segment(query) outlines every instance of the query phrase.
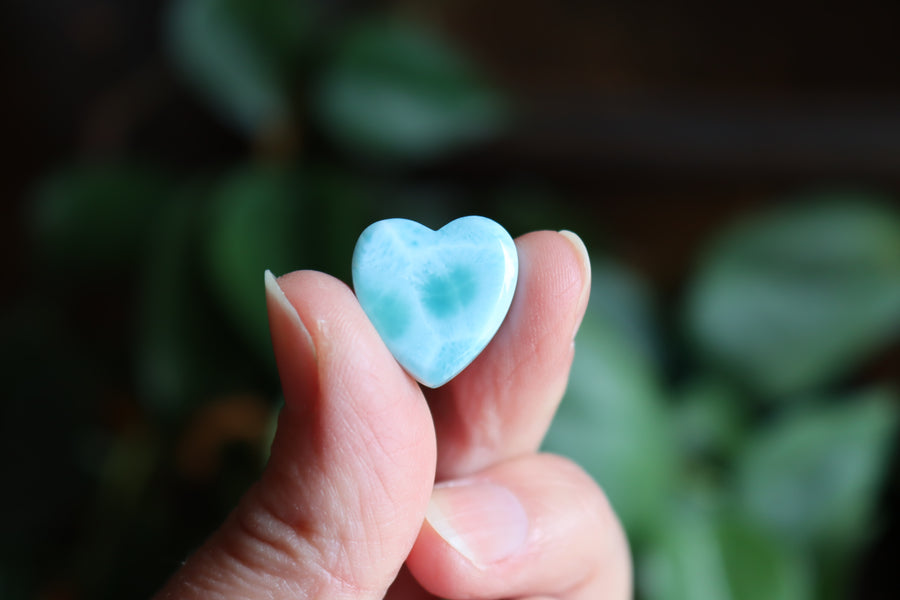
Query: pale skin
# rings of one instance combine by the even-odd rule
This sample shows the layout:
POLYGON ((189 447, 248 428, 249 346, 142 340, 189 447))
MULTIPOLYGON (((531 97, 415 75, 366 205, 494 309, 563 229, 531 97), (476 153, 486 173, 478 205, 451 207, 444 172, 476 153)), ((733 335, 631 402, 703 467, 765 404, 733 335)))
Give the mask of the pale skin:
POLYGON ((347 286, 326 274, 303 270, 267 280, 267 299, 273 344, 286 400, 266 471, 219 530, 192 556, 157 595, 157 599, 272 599, 421 600, 432 598, 491 600, 624 600, 631 597, 631 563, 624 534, 606 498, 596 483, 569 459, 537 452, 566 386, 574 351, 573 339, 585 311, 590 287, 590 266, 583 245, 574 234, 543 231, 517 238, 520 269, 515 297, 503 325, 483 353, 456 378, 438 390, 423 389, 394 361, 347 286))

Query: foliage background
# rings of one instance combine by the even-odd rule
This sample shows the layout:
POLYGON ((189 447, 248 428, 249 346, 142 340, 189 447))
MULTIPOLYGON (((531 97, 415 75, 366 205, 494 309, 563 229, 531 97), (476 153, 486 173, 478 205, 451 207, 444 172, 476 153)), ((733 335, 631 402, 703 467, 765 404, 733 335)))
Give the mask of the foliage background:
POLYGON ((354 238, 373 219, 404 215, 436 228, 457 215, 476 213, 496 218, 515 235, 534 229, 575 229, 592 249, 595 283, 566 397, 546 446, 574 457, 601 482, 627 527, 638 569, 638 594, 645 599, 889 598, 900 544, 900 466, 897 446, 900 303, 900 89, 897 8, 862 2, 843 12, 805 3, 607 2, 314 2, 310 0, 178 0, 164 2, 10 2, 3 10, 4 115, 10 150, 1 236, 6 284, 0 316, 0 375, 5 387, 0 424, 3 474, 0 598, 146 598, 223 518, 263 465, 280 399, 263 309, 262 272, 316 267, 347 280, 354 238))

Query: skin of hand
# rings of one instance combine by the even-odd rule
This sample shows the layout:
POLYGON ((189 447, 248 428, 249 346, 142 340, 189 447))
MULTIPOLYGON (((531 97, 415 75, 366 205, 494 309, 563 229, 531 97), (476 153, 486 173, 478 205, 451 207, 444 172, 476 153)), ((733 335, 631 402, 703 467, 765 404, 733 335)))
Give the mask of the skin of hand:
POLYGON ((175 573, 156 599, 337 599, 358 600, 491 599, 624 600, 632 595, 631 563, 625 536, 603 493, 588 475, 566 458, 537 452, 564 391, 574 352, 573 340, 584 313, 590 290, 590 267, 585 247, 574 233, 542 231, 517 238, 520 269, 514 300, 502 327, 483 353, 453 381, 435 390, 423 390, 393 359, 347 286, 322 272, 298 271, 276 279, 267 273, 266 291, 273 344, 286 400, 266 470, 218 531, 175 573))

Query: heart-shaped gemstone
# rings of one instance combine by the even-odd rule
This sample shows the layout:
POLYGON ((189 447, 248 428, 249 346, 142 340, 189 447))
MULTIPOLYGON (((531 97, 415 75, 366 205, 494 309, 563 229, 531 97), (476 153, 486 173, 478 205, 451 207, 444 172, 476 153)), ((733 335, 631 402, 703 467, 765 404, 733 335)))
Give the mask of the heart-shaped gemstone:
POLYGON ((361 235, 354 250, 352 266, 353 285, 360 304, 396 360, 417 380, 428 387, 439 387, 454 377, 476 358, 498 330, 511 304, 518 275, 518 261, 515 244, 509 234, 497 223, 484 217, 470 216, 457 219, 436 231, 407 219, 388 219, 371 224, 361 235))

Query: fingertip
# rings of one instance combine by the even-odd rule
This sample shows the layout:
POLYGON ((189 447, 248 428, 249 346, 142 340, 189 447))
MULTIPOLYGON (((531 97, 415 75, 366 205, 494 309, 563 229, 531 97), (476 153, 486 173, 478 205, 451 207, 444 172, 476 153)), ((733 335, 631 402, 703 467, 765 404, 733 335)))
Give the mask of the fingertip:
POLYGON ((343 282, 329 275, 315 271, 297 271, 281 276, 277 281, 288 303, 308 330, 318 365, 318 376, 323 393, 323 410, 343 410, 350 399, 357 410, 374 418, 378 418, 379 413, 392 414, 398 402, 425 405, 419 387, 394 359, 360 306, 352 290, 343 282))
POLYGON ((305 397, 310 397, 316 393, 317 377, 317 353, 315 341, 296 308, 291 302, 277 278, 267 269, 264 274, 266 299, 272 344, 287 404, 293 405, 305 397))
MULTIPOLYGON (((264 274, 264 280, 269 314, 279 321, 285 321, 289 322, 291 326, 309 348, 315 357, 316 350, 314 341, 308 329, 293 306, 273 273, 267 269, 264 274)), ((277 326, 283 324, 279 322, 277 326)))
POLYGON ((582 272, 582 280, 581 293, 577 305, 577 311, 578 317, 576 321, 575 332, 579 327, 589 300, 592 279, 592 275, 590 259, 587 247, 581 238, 573 232, 568 230, 562 230, 557 232, 571 244, 582 272))
POLYGON ((568 231, 560 232, 540 231, 524 235, 516 240, 520 259, 520 285, 517 289, 511 312, 516 311, 510 320, 521 320, 520 311, 541 322, 535 324, 546 336, 548 332, 563 333, 571 331, 570 341, 578 327, 586 307, 590 292, 591 269, 586 247, 577 235, 568 231))
POLYGON ((516 238, 519 267, 518 282, 510 310, 494 338, 477 359, 449 384, 430 393, 440 447, 438 472, 441 477, 455 477, 478 470, 493 462, 536 450, 539 446, 565 390, 574 353, 573 340, 584 314, 590 291, 590 267, 577 236, 550 231, 537 231, 516 238))
POLYGON ((585 279, 589 283, 591 271, 589 255, 587 248, 582 239, 575 233, 569 230, 560 230, 558 233, 568 240, 572 245, 575 251, 579 261, 585 273, 585 279))

